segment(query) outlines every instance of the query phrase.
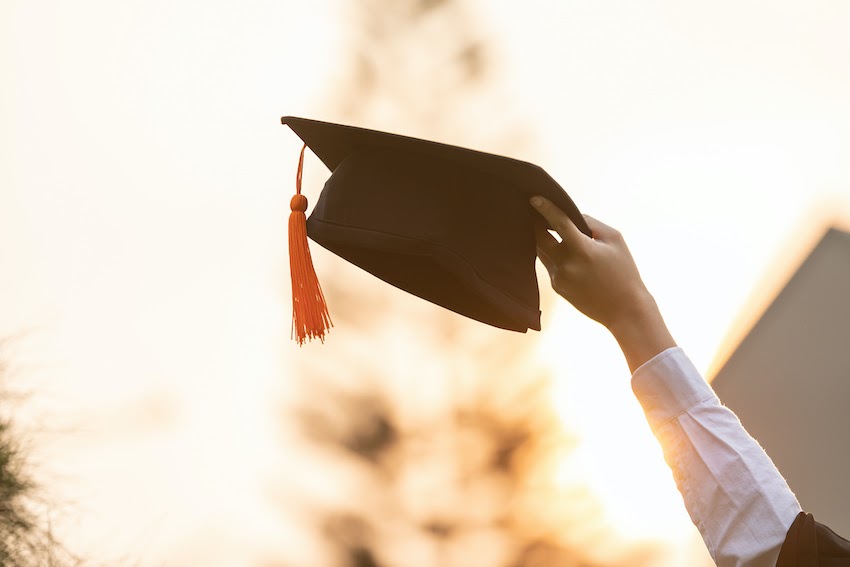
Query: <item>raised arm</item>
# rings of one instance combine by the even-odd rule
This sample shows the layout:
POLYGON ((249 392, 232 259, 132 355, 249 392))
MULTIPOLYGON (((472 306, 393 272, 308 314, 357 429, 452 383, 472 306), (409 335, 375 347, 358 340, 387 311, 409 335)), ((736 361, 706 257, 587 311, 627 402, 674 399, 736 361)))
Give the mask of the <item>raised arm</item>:
POLYGON ((681 349, 677 347, 662 318, 656 303, 644 285, 624 240, 617 231, 591 218, 585 217, 594 237, 588 238, 575 227, 566 215, 544 198, 532 198, 532 204, 562 238, 561 243, 541 227, 537 232, 538 255, 550 274, 553 288, 584 314, 607 327, 619 343, 632 372, 632 387, 670 466, 690 517, 699 530, 715 562, 722 567, 775 567, 787 531, 801 510, 797 500, 772 462, 756 441, 749 436, 733 412, 724 406, 681 349))

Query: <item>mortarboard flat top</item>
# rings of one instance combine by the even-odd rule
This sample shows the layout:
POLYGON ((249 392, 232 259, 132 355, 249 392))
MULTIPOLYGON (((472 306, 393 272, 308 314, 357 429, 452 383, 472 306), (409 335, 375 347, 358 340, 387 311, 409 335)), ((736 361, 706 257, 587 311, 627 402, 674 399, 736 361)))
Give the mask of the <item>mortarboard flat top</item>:
POLYGON ((425 140, 378 131, 294 117, 282 117, 281 123, 289 126, 332 172, 307 223, 307 234, 319 244, 392 285, 458 313, 501 328, 525 332, 528 328, 540 330, 539 295, 535 269, 536 251, 534 223, 543 222, 527 201, 533 195, 542 195, 563 210, 583 233, 591 235, 584 219, 566 192, 541 167, 519 160, 425 140))

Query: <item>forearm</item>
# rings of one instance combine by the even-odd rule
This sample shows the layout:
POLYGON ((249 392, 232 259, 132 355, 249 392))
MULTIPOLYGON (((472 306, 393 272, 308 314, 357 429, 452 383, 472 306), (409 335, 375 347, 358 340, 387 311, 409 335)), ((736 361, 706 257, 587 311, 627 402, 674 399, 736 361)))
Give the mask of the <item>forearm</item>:
POLYGON ((787 530, 800 510, 800 506, 779 472, 757 442, 747 433, 734 413, 724 407, 687 357, 676 345, 653 298, 642 285, 634 290, 633 300, 607 326, 618 342, 633 374, 633 388, 661 445, 691 519, 699 530, 715 562, 722 567, 774 567, 787 530))
POLYGON ((633 389, 645 412, 649 423, 660 443, 692 520, 699 530, 714 560, 720 567, 773 567, 789 527, 801 508, 784 479, 760 446, 745 430, 733 412, 724 407, 680 348, 665 351, 637 369, 632 380, 633 389))

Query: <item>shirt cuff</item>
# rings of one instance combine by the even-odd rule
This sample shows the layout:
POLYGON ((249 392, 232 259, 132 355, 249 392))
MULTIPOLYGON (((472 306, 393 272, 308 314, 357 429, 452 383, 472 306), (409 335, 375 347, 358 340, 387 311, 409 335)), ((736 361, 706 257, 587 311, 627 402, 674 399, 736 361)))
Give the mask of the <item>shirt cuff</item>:
POLYGON ((632 376, 632 389, 643 409, 652 430, 656 431, 670 421, 696 405, 716 395, 681 348, 671 347, 657 355, 639 367, 632 376))

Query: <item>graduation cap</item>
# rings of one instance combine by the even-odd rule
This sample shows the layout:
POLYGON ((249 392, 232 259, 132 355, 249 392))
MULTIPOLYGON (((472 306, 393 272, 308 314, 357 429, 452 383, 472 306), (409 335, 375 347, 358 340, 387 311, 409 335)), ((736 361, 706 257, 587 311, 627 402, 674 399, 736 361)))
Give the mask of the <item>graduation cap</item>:
POLYGON ((293 283, 293 333, 301 345, 308 338, 322 338, 331 324, 324 297, 312 268, 306 236, 334 253, 392 285, 462 315, 504 329, 516 331, 540 330, 539 292, 535 269, 536 249, 534 222, 545 223, 528 202, 532 195, 544 196, 564 211, 584 234, 592 234, 570 197, 543 169, 530 163, 455 146, 378 131, 294 117, 281 118, 303 141, 290 220, 290 260, 293 283), (304 148, 309 147, 331 172, 310 217, 306 218, 307 199, 300 193, 304 148))

